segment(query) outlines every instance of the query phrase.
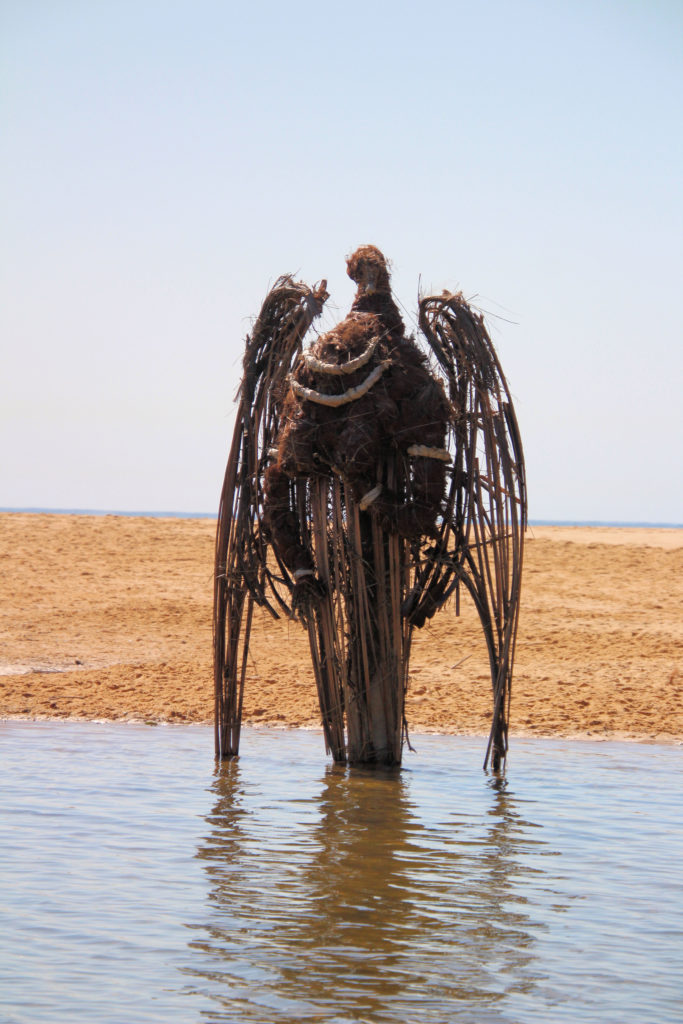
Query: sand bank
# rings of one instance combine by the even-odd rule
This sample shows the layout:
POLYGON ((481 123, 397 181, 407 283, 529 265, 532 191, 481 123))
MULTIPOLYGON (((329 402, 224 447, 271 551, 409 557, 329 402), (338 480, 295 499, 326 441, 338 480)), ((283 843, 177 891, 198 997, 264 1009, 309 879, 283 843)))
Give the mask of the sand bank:
MULTIPOLYGON (((196 520, 4 513, 0 515, 0 717, 116 719, 182 722, 212 721, 211 621, 214 521, 196 520)), ((512 735, 579 736, 683 741, 683 529, 533 527, 528 532, 511 724, 512 735)), ((464 602, 460 618, 447 606, 415 637, 407 715, 412 732, 486 733, 490 715, 490 683, 485 649, 474 609, 464 602)), ((259 617, 253 631, 245 704, 245 722, 296 726, 318 725, 317 701, 305 634, 295 622, 259 617)))

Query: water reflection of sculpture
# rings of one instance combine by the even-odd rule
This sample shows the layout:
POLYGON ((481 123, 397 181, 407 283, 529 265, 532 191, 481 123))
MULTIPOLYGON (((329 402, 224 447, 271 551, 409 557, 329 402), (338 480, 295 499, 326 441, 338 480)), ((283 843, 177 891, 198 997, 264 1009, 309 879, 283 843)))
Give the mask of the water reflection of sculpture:
POLYGON ((327 297, 324 281, 315 291, 286 277, 279 280, 266 299, 246 347, 238 415, 221 498, 216 545, 214 636, 217 756, 230 757, 238 752, 243 689, 254 604, 299 618, 307 628, 327 748, 336 761, 399 764, 407 730, 404 711, 412 633, 446 603, 464 584, 477 606, 488 647, 493 691, 493 717, 486 757, 497 770, 505 760, 526 515, 526 492, 523 453, 509 391, 481 317, 476 317, 461 295, 432 296, 420 301, 420 327, 435 359, 434 368, 406 332, 392 295, 385 259, 373 246, 363 246, 348 261, 348 271, 358 288, 351 312, 343 322, 302 352, 305 336, 327 297))
POLYGON ((533 948, 539 925, 533 910, 533 894, 549 881, 527 867, 524 856, 540 847, 504 787, 490 790, 488 808, 459 823, 441 807, 438 812, 413 804, 407 779, 387 770, 369 775, 332 765, 305 800, 286 796, 292 782, 249 784, 236 761, 223 767, 215 784, 217 797, 206 841, 198 852, 211 881, 209 920, 193 943, 199 953, 197 975, 204 979, 203 990, 221 1006, 226 1019, 263 1020, 346 1019, 444 1021, 462 1009, 467 1020, 505 1020, 518 992, 530 993, 538 979, 533 948))

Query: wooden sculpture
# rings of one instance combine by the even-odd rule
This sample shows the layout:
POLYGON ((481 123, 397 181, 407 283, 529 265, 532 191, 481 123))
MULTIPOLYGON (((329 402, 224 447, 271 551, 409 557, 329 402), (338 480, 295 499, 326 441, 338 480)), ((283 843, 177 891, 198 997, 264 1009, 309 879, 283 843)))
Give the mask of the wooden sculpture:
POLYGON ((405 701, 412 634, 454 595, 457 613, 461 584, 469 591, 479 614, 488 647, 493 691, 493 719, 484 763, 499 771, 505 761, 526 518, 526 490, 523 453, 510 394, 484 323, 459 294, 423 297, 419 304, 419 329, 434 357, 433 366, 405 329, 392 295, 385 258, 374 246, 361 246, 346 263, 357 290, 350 313, 339 325, 304 348, 305 338, 328 297, 324 280, 315 290, 285 275, 269 292, 246 345, 238 411, 218 515, 214 599, 215 716, 217 757, 238 754, 243 691, 254 604, 299 619, 308 631, 326 746, 337 762, 399 764, 406 735, 405 701))

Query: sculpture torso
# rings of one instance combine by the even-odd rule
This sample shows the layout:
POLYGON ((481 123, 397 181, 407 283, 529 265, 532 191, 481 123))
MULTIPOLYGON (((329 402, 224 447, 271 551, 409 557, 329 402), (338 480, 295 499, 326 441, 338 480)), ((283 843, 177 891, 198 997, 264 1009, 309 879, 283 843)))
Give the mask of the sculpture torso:
POLYGON ((446 470, 441 459, 410 453, 416 445, 439 452, 444 447, 450 407, 440 384, 430 373, 426 359, 406 332, 391 292, 383 256, 370 246, 358 251, 372 250, 378 283, 370 289, 360 283, 350 314, 302 355, 294 369, 282 412, 276 462, 266 472, 266 511, 274 542, 289 569, 313 568, 300 538, 296 515, 289 502, 289 479, 336 474, 350 487, 355 501, 379 516, 383 529, 412 539, 431 534, 444 496, 446 470), (383 468, 390 458, 396 465, 390 482, 383 468))

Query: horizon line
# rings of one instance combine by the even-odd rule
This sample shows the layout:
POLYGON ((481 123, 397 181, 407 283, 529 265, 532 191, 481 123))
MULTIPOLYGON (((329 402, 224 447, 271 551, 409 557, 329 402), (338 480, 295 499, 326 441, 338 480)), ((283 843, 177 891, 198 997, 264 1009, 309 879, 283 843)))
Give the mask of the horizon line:
MULTIPOLYGON (((210 519, 217 520, 217 513, 189 512, 174 510, 132 510, 27 506, 0 507, 0 513, 69 515, 116 516, 122 517, 198 519, 210 519)), ((637 520, 596 520, 535 518, 528 520, 528 526, 617 527, 657 528, 678 529, 683 528, 683 523, 637 520)))

